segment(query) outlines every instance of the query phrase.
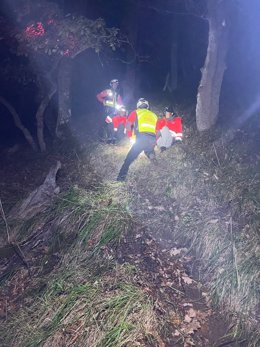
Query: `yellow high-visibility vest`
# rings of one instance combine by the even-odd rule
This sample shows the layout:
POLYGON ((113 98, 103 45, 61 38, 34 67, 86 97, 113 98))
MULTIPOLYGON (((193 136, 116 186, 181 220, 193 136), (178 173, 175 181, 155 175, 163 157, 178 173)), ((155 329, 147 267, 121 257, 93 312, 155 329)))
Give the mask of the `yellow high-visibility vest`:
POLYGON ((112 89, 107 89, 107 94, 105 102, 105 106, 112 107, 116 107, 118 94, 114 91, 110 90, 112 89))
POLYGON ((138 132, 143 133, 150 133, 154 134, 156 133, 156 129, 157 117, 154 113, 149 110, 145 109, 137 109, 136 111, 137 115, 138 127, 138 132))

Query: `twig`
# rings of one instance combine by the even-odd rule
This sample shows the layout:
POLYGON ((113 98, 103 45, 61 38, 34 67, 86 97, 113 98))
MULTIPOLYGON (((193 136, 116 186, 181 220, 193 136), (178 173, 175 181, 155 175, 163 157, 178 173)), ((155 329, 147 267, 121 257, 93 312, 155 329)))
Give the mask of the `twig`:
POLYGON ((222 347, 226 346, 230 344, 237 343, 241 344, 247 341, 248 340, 244 339, 239 341, 235 340, 230 340, 219 344, 215 347, 222 347))
POLYGON ((218 155, 216 149, 215 145, 213 142, 213 146, 217 160, 219 167, 221 167, 218 155))
POLYGON ((233 237, 233 228, 232 215, 230 218, 230 229, 231 233, 232 247, 232 251, 234 259, 234 265, 235 265, 237 281, 238 289, 240 288, 240 280, 239 276, 237 263, 236 248, 235 243, 233 237))
POLYGON ((8 302, 6 298, 5 303, 5 321, 7 321, 8 315, 8 302))
POLYGON ((8 224, 7 219, 5 215, 5 213, 3 207, 1 197, 0 199, 0 204, 1 214, 5 224, 7 236, 8 243, 10 243, 10 228, 8 224))
POLYGON ((232 344, 237 341, 233 340, 230 340, 232 341, 227 341, 222 343, 216 346, 218 347, 222 347, 226 346, 230 344, 232 344))
POLYGON ((166 9, 160 9, 156 7, 152 6, 146 6, 146 8, 148 8, 162 14, 168 15, 170 14, 174 15, 187 16, 191 16, 197 18, 201 20, 206 21, 208 22, 208 18, 203 14, 200 15, 195 13, 189 12, 181 12, 173 11, 166 9))
POLYGON ((5 224, 6 228, 7 237, 8 243, 9 244, 11 245, 16 253, 21 259, 25 266, 27 267, 29 275, 31 275, 31 272, 29 266, 21 249, 17 242, 15 242, 11 241, 10 234, 10 228, 8 224, 7 220, 3 207, 1 197, 0 200, 0 206, 1 214, 5 224))

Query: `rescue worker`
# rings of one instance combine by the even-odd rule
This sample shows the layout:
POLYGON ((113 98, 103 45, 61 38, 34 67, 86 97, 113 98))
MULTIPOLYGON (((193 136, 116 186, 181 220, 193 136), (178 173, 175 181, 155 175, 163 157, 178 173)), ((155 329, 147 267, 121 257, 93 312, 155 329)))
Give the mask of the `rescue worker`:
POLYGON ((126 130, 129 135, 133 130, 136 136, 136 140, 127 155, 121 168, 116 181, 125 181, 129 168, 132 163, 143 151, 150 160, 154 159, 155 155, 154 148, 156 144, 156 128, 157 118, 156 114, 149 110, 149 105, 148 101, 143 98, 140 98, 137 103, 137 109, 131 112, 127 119, 126 126, 126 130))
POLYGON ((170 106, 165 108, 165 113, 164 118, 158 120, 156 127, 157 145, 161 150, 161 152, 162 152, 171 147, 174 143, 182 141, 182 118, 178 116, 177 116, 172 107, 173 106, 170 106))
POLYGON ((101 92, 96 96, 98 101, 104 105, 106 118, 105 118, 107 134, 108 139, 107 142, 112 144, 115 140, 115 135, 113 123, 113 117, 117 114, 119 109, 122 105, 123 104, 121 95, 119 93, 118 89, 119 83, 118 79, 112 79, 110 82, 110 89, 106 89, 101 92))
POLYGON ((127 111, 125 107, 123 106, 121 106, 121 107, 117 113, 112 119, 112 123, 113 123, 115 139, 116 141, 120 141, 125 135, 125 129, 127 118, 127 111))

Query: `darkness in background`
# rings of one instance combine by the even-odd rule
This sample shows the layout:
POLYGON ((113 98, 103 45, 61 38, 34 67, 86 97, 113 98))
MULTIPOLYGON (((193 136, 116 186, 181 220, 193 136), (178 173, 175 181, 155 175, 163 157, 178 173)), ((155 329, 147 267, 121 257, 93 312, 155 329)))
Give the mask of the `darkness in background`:
MULTIPOLYGON (((138 95, 149 98, 153 102, 164 102, 169 99, 179 102, 188 103, 196 101, 197 88, 201 75, 200 69, 203 65, 206 53, 208 24, 206 20, 186 13, 181 1, 172 2, 172 9, 168 6, 166 11, 163 3, 157 2, 138 1, 138 17, 136 23, 139 29, 138 38, 135 49, 138 55, 143 57, 148 56, 148 62, 137 62, 136 70, 140 81, 136 86, 138 95), (178 89, 171 94, 162 92, 167 72, 169 72, 171 59, 170 55, 172 39, 172 31, 176 22, 178 26, 178 89), (155 3, 154 9, 150 7, 149 3, 155 3)), ((232 21, 230 43, 221 101, 224 106, 234 107, 234 111, 240 107, 244 108, 253 102, 259 93, 260 59, 260 46, 258 42, 260 35, 259 17, 260 13, 260 2, 256 0, 245 2, 241 1, 239 6, 232 13, 232 21)), ((114 52, 105 51, 99 55, 89 50, 76 57, 73 63, 73 71, 71 88, 73 117, 88 117, 99 112, 100 108, 96 100, 96 94, 101 90, 107 87, 111 78, 118 78, 123 81, 127 65, 120 60, 125 57, 125 52, 121 50, 114 52)), ((108 26, 123 28, 127 14, 133 4, 133 0, 55 0, 64 9, 64 13, 77 13, 92 19, 100 17, 104 18, 108 26)), ((34 117, 38 102, 34 85, 30 84, 25 87, 14 82, 6 82, 3 78, 0 89, 1 95, 5 96, 15 107, 28 127, 35 130, 35 122, 34 117)), ((19 130, 14 127, 10 116, 3 106, 0 106, 0 143, 20 140, 22 137, 19 130)), ((12 59, 18 59, 10 55, 5 47, 0 47, 1 62, 8 57, 12 59)))

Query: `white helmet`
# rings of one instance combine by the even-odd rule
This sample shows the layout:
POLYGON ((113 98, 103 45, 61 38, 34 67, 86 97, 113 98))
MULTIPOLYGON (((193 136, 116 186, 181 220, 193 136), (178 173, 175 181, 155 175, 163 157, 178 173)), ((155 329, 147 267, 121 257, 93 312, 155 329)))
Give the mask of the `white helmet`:
POLYGON ((112 84, 117 84, 118 85, 119 84, 119 80, 117 79, 112 79, 110 82, 110 86, 114 85, 112 84))
POLYGON ((149 107, 149 102, 143 98, 140 98, 137 103, 137 108, 144 108, 148 109, 149 107))

